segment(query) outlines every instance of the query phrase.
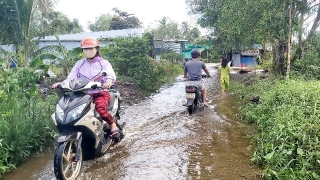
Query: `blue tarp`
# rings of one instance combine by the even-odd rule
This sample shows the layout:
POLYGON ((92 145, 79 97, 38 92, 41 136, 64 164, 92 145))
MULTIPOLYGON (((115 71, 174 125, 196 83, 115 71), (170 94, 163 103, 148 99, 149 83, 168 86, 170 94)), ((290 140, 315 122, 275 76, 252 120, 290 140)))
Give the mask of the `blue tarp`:
POLYGON ((15 61, 11 61, 10 68, 16 68, 17 66, 16 62, 15 61))
POLYGON ((241 66, 250 67, 255 67, 256 65, 255 58, 252 56, 242 56, 241 59, 241 66))

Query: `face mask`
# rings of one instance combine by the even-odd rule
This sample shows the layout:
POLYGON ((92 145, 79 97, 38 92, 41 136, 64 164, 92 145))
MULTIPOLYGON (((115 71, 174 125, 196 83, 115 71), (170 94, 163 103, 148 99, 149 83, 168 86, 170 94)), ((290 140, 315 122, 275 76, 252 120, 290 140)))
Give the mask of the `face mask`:
POLYGON ((97 49, 95 48, 91 48, 89 49, 83 49, 84 54, 86 58, 92 58, 96 55, 97 51, 97 49))

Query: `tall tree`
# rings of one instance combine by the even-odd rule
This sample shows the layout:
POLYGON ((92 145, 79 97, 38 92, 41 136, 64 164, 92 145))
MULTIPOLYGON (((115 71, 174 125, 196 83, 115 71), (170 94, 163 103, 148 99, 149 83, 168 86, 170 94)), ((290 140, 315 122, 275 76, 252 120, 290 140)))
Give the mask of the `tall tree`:
POLYGON ((36 0, 34 4, 35 6, 34 10, 39 10, 41 14, 41 32, 44 32, 45 31, 45 27, 44 23, 46 18, 48 18, 48 17, 50 13, 50 11, 51 13, 54 5, 55 5, 56 1, 57 0, 36 0))
POLYGON ((110 25, 109 30, 129 29, 133 28, 137 28, 141 27, 141 23, 139 19, 132 14, 127 13, 129 12, 122 11, 117 8, 113 8, 115 15, 112 19, 110 25))
POLYGON ((150 31, 154 34, 154 39, 171 40, 177 40, 182 38, 183 37, 179 28, 179 24, 176 22, 167 17, 163 17, 159 20, 158 21, 158 26, 150 31))
POLYGON ((96 17, 95 22, 93 22, 93 23, 89 21, 88 23, 88 27, 90 30, 94 32, 99 31, 105 31, 110 29, 110 27, 113 16, 109 14, 101 14, 100 16, 96 17))
POLYGON ((186 22, 182 22, 181 26, 181 30, 180 30, 183 35, 183 38, 187 40, 188 40, 189 43, 193 43, 196 39, 200 37, 201 33, 199 29, 199 28, 191 26, 190 23, 186 22))
POLYGON ((0 40, 1 44, 14 44, 22 55, 19 60, 22 65, 27 66, 31 56, 37 48, 37 41, 33 38, 37 37, 39 38, 44 33, 45 35, 58 33, 71 32, 78 31, 76 32, 82 31, 82 29, 77 20, 71 22, 65 15, 61 15, 61 20, 54 19, 56 16, 49 16, 56 13, 55 12, 51 12, 48 17, 43 16, 45 19, 44 23, 40 23, 42 16, 39 9, 38 1, 34 0, 2 0, 0 3, 0 40), (44 26, 44 32, 41 31, 44 26), (49 18, 53 18, 53 20, 49 18))
POLYGON ((50 26, 50 28, 45 31, 44 34, 45 35, 65 34, 75 33, 79 33, 84 31, 78 20, 79 19, 75 19, 71 20, 64 14, 60 12, 54 11, 50 13, 49 16, 45 22, 46 27, 47 26, 50 26))
POLYGON ((32 18, 32 13, 34 2, 34 0, 2 0, 0 8, 0 38, 3 42, 18 45, 22 45, 22 49, 24 61, 24 65, 27 65, 32 44, 32 37, 30 33, 30 26, 32 18))
MULTIPOLYGON (((266 43, 272 44, 273 48, 274 58, 273 60, 275 72, 285 76, 286 66, 285 60, 288 49, 288 37, 292 28, 296 31, 299 24, 299 18, 301 14, 306 14, 301 12, 306 10, 303 6, 303 0, 285 0, 281 1, 271 0, 197 0, 187 0, 187 2, 191 7, 193 13, 202 14, 198 21, 204 27, 210 27, 214 32, 214 36, 221 40, 221 46, 228 50, 232 49, 241 50, 252 45, 253 43, 268 44, 266 43), (292 11, 291 25, 289 22, 289 9, 293 10, 292 11)), ((320 5, 312 3, 318 7, 320 5)), ((315 1, 310 0, 310 3, 315 1)), ((292 34, 296 34, 294 31, 292 34)))

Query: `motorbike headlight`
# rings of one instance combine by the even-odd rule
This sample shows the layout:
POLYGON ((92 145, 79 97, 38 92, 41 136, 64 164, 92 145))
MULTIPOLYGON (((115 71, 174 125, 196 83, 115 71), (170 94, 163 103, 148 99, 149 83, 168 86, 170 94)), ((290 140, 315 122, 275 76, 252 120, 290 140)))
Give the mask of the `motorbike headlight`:
POLYGON ((64 112, 61 107, 57 104, 56 106, 55 115, 55 116, 59 121, 63 121, 64 116, 64 112))
POLYGON ((67 123, 72 121, 80 117, 80 116, 82 112, 86 106, 85 102, 84 104, 82 104, 79 106, 78 106, 67 113, 66 120, 65 118, 65 123, 67 123))

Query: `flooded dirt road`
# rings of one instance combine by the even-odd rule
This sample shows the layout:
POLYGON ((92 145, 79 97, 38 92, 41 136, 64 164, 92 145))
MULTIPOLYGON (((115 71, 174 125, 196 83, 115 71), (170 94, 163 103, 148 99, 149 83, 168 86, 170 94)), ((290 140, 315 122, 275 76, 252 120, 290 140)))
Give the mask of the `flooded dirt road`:
MULTIPOLYGON (((218 95, 220 92, 217 77, 216 70, 212 65, 208 65, 212 78, 206 78, 206 86, 208 90, 208 97, 210 106, 203 111, 190 116, 187 112, 186 107, 181 105, 185 100, 184 87, 185 83, 180 75, 176 82, 160 89, 160 92, 153 95, 137 104, 123 108, 121 119, 126 121, 127 135, 124 140, 112 148, 105 156, 92 160, 84 162, 84 168, 78 180, 97 180, 104 179, 127 180, 135 179, 144 180, 186 180, 200 179, 205 180, 249 180, 260 179, 260 170, 256 168, 250 163, 250 159, 252 152, 249 148, 249 140, 245 137, 246 131, 250 130, 250 127, 234 117, 233 114, 236 113, 237 101, 231 95, 222 97, 218 95)), ((51 180, 55 179, 53 172, 53 147, 50 150, 30 160, 10 173, 4 176, 4 180, 24 180, 28 179, 35 180, 51 180)))

